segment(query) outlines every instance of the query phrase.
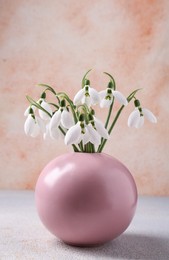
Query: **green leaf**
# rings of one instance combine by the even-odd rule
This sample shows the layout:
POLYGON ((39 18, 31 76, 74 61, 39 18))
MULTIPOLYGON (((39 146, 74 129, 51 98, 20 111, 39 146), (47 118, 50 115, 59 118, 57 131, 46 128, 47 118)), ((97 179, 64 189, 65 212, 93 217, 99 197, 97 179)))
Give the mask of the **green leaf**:
POLYGON ((40 86, 45 87, 47 88, 45 89, 50 91, 54 94, 56 94, 55 90, 50 86, 49 85, 40 83, 40 84, 37 85, 40 86))
POLYGON ((56 108, 59 109, 59 106, 54 103, 51 102, 47 104, 52 105, 56 108))
POLYGON ((127 101, 130 102, 131 100, 139 90, 143 89, 141 88, 135 90, 127 97, 127 101))
POLYGON ((87 74, 93 69, 91 69, 87 71, 83 77, 82 82, 82 89, 85 85, 85 81, 87 74))

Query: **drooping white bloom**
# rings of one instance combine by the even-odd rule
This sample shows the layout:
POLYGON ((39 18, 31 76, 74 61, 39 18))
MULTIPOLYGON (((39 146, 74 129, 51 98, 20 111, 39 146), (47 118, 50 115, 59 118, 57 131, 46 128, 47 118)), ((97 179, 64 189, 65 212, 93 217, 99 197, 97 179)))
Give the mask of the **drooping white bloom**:
POLYGON ((80 122, 77 123, 71 127, 70 128, 67 132, 65 137, 65 141, 64 139, 66 145, 75 144, 76 144, 80 143, 81 139, 81 134, 82 130, 80 124, 80 122))
POLYGON ((40 132, 44 132, 45 130, 45 126, 43 121, 37 116, 36 115, 34 119, 31 114, 29 114, 25 122, 24 126, 24 130, 26 135, 30 135, 31 137, 35 137, 39 135, 40 132))
POLYGON ((107 130, 104 126, 104 125, 99 119, 94 116, 94 121, 96 129, 100 136, 106 139, 110 138, 109 137, 108 131, 107 130))
POLYGON ((61 114, 61 124, 64 128, 68 129, 72 126, 74 125, 74 121, 71 113, 65 109, 64 109, 61 114))
POLYGON ((43 134, 43 139, 46 140, 51 138, 54 139, 58 139, 60 134, 59 131, 59 129, 58 129, 55 131, 51 133, 50 133, 49 129, 49 125, 50 121, 46 124, 46 128, 44 133, 43 134))
POLYGON ((77 93, 74 98, 73 102, 75 105, 86 104, 89 106, 94 105, 98 103, 99 103, 100 99, 99 94, 95 89, 87 85, 86 86, 77 92, 77 93))
POLYGON ((129 103, 128 102, 124 95, 120 92, 115 90, 109 89, 105 90, 104 90, 100 92, 99 91, 100 99, 100 106, 101 108, 105 107, 109 107, 112 104, 113 96, 118 100, 120 104, 125 106, 129 103))
POLYGON ((139 108, 135 108, 135 110, 129 115, 128 122, 128 126, 131 127, 139 128, 143 126, 144 122, 144 117, 148 119, 149 121, 153 123, 157 123, 157 120, 154 114, 149 110, 145 108, 142 109, 141 112, 137 109, 139 108))
POLYGON ((103 137, 106 139, 108 139, 108 133, 101 121, 94 117, 94 121, 95 127, 91 124, 93 123, 86 124, 85 123, 83 128, 81 127, 81 123, 79 122, 75 125, 70 128, 67 132, 65 138, 65 143, 66 145, 73 144, 79 144, 82 140, 84 145, 90 142, 96 146, 97 147, 99 146, 101 142, 101 138, 103 137))
POLYGON ((148 120, 153 123, 157 123, 157 118, 155 116, 149 109, 143 108, 142 110, 144 115, 147 119, 148 120))
MULTIPOLYGON (((44 108, 51 116, 52 114, 52 110, 49 104, 44 100, 40 103, 40 104, 42 108, 44 108)), ((50 116, 45 112, 39 109, 39 116, 44 120, 49 120, 50 118, 50 116)))
POLYGON ((95 145, 97 146, 99 145, 101 141, 101 137, 98 133, 93 127, 91 124, 85 125, 85 126, 82 130, 81 124, 79 121, 78 123, 70 128, 67 132, 65 138, 65 144, 68 145, 73 144, 77 144, 81 142, 82 140, 84 145, 90 142, 95 145))
POLYGON ((88 131, 89 135, 89 141, 97 147, 98 147, 101 142, 101 137, 97 131, 96 131, 92 125, 93 124, 88 124, 86 127, 88 131))
POLYGON ((57 139, 59 135, 59 130, 58 128, 60 125, 67 129, 74 125, 72 114, 64 108, 59 108, 52 117, 49 124, 49 132, 52 138, 57 139))

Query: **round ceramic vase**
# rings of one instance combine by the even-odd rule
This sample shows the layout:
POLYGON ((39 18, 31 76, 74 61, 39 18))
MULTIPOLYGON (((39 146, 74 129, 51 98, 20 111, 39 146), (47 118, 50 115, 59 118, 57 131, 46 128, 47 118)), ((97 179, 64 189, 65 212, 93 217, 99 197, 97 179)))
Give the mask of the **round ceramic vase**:
POLYGON ((137 202, 137 189, 133 177, 127 168, 118 160, 108 155, 101 153, 69 153, 58 157, 48 164, 41 173, 36 185, 35 194, 36 204, 40 219, 49 231, 66 243, 79 246, 89 246, 101 244, 114 239, 126 230, 130 223, 134 215, 137 202))

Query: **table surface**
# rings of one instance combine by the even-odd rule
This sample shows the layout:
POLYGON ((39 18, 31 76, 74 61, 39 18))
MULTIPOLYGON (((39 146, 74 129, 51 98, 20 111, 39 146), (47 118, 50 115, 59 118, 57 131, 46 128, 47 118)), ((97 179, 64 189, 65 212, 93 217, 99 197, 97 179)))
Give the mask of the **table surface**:
POLYGON ((34 191, 0 191, 0 260, 16 260, 14 259, 23 260, 35 260, 33 259, 43 260, 47 259, 52 260, 93 260, 98 259, 102 260, 107 259, 126 259, 169 260, 169 197, 146 197, 148 196, 139 197, 138 204, 135 217, 125 233, 124 233, 116 239, 99 247, 84 248, 68 246, 47 231, 40 221, 36 211, 34 200, 34 191))

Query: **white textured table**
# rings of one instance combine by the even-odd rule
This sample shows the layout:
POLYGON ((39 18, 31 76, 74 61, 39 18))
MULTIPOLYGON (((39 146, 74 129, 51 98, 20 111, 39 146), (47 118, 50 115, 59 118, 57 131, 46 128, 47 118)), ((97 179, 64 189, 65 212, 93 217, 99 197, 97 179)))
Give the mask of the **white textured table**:
POLYGON ((68 246, 56 238, 45 229, 38 218, 34 203, 34 193, 30 191, 0 191, 0 260, 16 260, 32 260, 36 259, 41 260, 49 259, 54 260, 74 260, 117 259, 126 259, 169 260, 169 197, 140 197, 135 217, 126 232, 115 240, 99 247, 89 248, 81 248, 68 246))

